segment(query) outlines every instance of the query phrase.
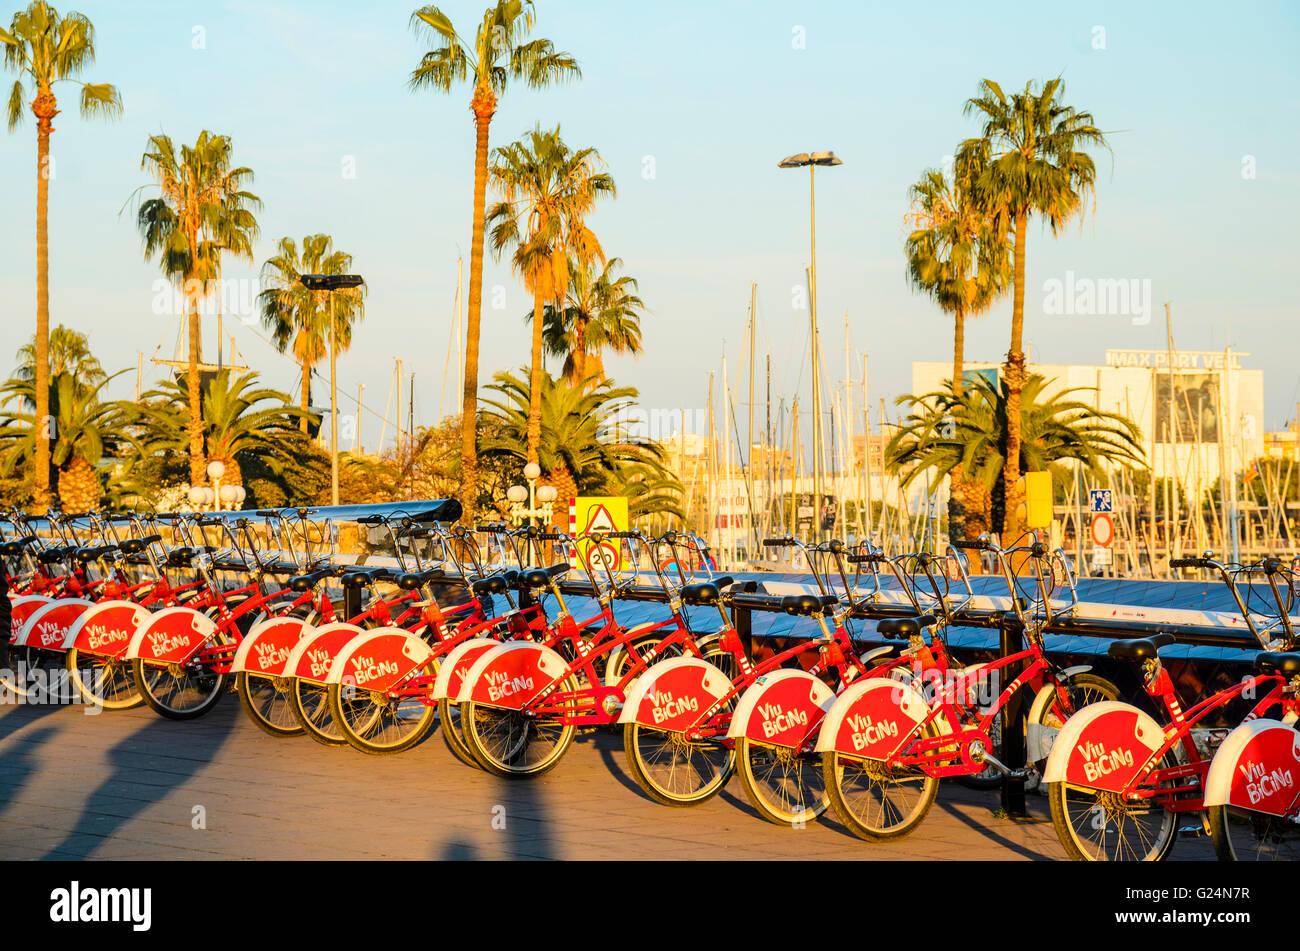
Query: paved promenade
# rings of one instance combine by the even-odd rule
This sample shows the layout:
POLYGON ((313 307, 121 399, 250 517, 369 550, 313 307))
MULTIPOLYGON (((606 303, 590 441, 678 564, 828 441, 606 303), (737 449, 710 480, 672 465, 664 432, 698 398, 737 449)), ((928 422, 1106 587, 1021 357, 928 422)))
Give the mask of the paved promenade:
MULTIPOLYGON (((757 819, 736 780, 714 800, 693 809, 668 809, 642 795, 626 771, 620 741, 613 735, 580 737, 555 771, 533 781, 504 781, 457 763, 435 731, 421 747, 390 758, 322 747, 304 737, 276 741, 255 729, 230 695, 206 718, 193 722, 168 722, 146 709, 86 716, 82 708, 8 706, 0 710, 0 859, 808 859, 1062 859, 1043 797, 1029 796, 1034 818, 1017 822, 994 817, 999 798, 946 783, 921 830, 896 844, 873 846, 856 840, 829 816, 803 830, 785 830, 757 819)), ((1174 858, 1212 858, 1207 840, 1180 840, 1174 858)))

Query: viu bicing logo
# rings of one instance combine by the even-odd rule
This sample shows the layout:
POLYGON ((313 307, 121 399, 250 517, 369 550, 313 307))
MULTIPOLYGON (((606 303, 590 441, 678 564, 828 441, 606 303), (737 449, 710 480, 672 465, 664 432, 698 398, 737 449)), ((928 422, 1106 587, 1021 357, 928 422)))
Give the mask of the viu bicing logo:
POLYGON ((134 931, 141 932, 150 930, 151 924, 152 889, 148 888, 102 888, 84 887, 74 879, 67 888, 57 888, 51 891, 50 921, 57 923, 129 923, 134 931))
POLYGON ((30 667, 22 660, 13 668, 0 668, 0 705, 50 706, 55 705, 81 705, 86 715, 96 715, 102 712, 102 706, 88 699, 86 695, 97 696, 102 694, 105 672, 101 669, 79 669, 76 676, 86 688, 85 692, 74 682, 66 668, 30 667))

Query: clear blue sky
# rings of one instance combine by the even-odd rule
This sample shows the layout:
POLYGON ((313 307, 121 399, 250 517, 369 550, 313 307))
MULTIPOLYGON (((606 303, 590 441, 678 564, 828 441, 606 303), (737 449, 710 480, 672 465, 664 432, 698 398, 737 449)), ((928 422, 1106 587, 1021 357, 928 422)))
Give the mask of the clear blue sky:
MULTIPOLYGON (((1114 159, 1101 154, 1096 213, 1058 238, 1030 227, 1026 322, 1033 358, 1047 362, 1100 362, 1105 348, 1164 348, 1160 301, 1173 300, 1175 341, 1183 349, 1223 348, 1227 338, 1265 372, 1268 429, 1293 419, 1300 392, 1295 220, 1300 220, 1298 7, 1281 3, 903 4, 538 0, 538 31, 581 61, 582 81, 545 92, 508 91, 491 129, 496 146, 538 124, 560 124, 570 145, 598 147, 618 182, 619 196, 591 219, 609 253, 623 258, 647 303, 644 357, 608 361, 617 382, 638 386, 646 408, 701 407, 725 342, 732 373, 739 359, 751 281, 759 282, 760 353, 771 350, 775 394, 808 399, 806 312, 791 306, 808 257, 807 175, 776 169, 790 152, 833 148, 846 164, 818 174, 818 278, 826 362, 835 378, 843 376, 843 315, 849 313, 855 375, 869 353, 873 402, 910 389, 911 361, 951 357, 948 318, 905 286, 902 251, 907 186, 976 129, 960 108, 985 75, 1010 86, 1061 74, 1069 103, 1092 111, 1113 142, 1114 159), (1157 311, 1147 327, 1122 317, 1045 316, 1043 283, 1069 271, 1078 277, 1150 279, 1157 311), (1244 156, 1253 156, 1255 178, 1242 177, 1244 156)), ((281 235, 330 232, 371 286, 366 321, 340 366, 341 385, 382 411, 396 356, 417 373, 417 418, 431 423, 437 413, 459 254, 469 255, 473 135, 468 91, 411 94, 404 85, 423 48, 407 25, 412 3, 113 2, 89 0, 77 7, 98 26, 98 61, 86 77, 119 85, 126 117, 112 124, 81 120, 68 90, 56 125, 50 223, 52 319, 86 331, 107 368, 129 367, 173 346, 177 321, 151 314, 156 265, 144 262, 126 199, 145 179, 138 165, 148 136, 159 131, 190 143, 203 128, 233 136, 236 160, 256 170, 254 190, 263 200, 258 265, 281 235)), ((0 136, 0 168, 6 195, 0 239, 0 362, 27 340, 34 322, 35 129, 30 117, 16 134, 0 136)), ((489 262, 485 275, 482 378, 528 359, 525 292, 505 267, 489 262), (505 310, 491 309, 492 286, 504 287, 505 310)), ((296 367, 237 321, 228 321, 243 355, 275 385, 292 389, 296 367)), ((1006 349, 1010 297, 969 329, 967 357, 995 361, 1006 349)), ((464 33, 481 17, 482 0, 447 0, 444 8, 464 33)), ((226 277, 254 277, 254 266, 230 265, 226 277)), ((116 390, 129 396, 134 372, 116 390)))

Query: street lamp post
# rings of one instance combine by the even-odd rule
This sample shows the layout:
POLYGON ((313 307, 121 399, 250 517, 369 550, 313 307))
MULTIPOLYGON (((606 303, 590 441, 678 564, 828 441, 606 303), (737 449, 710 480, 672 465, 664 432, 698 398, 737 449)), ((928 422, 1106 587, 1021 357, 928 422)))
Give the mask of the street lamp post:
POLYGON ((553 514, 553 504, 557 496, 557 491, 553 486, 536 484, 541 474, 540 466, 535 463, 528 463, 522 471, 528 486, 516 485, 510 486, 507 491, 507 499, 511 504, 509 514, 513 524, 536 518, 541 519, 543 524, 548 524, 553 514))
POLYGON ((300 281, 308 290, 329 292, 330 371, 331 451, 331 505, 339 505, 338 430, 336 362, 337 352, 337 329, 334 292, 357 287, 365 283, 361 275, 343 274, 311 274, 300 276, 300 281))
POLYGON ((809 271, 810 316, 812 347, 813 419, 814 517, 814 538, 822 538, 821 517, 822 493, 822 429, 820 387, 820 350, 817 326, 815 240, 815 167, 820 166, 838 166, 844 163, 830 151, 800 153, 786 157, 777 164, 781 168, 795 168, 808 167, 810 175, 810 215, 811 257, 809 271))
POLYGON ((205 506, 212 506, 214 511, 221 511, 224 503, 232 509, 243 503, 246 497, 246 491, 241 485, 222 485, 221 481, 225 474, 225 465, 217 459, 207 464, 206 473, 213 484, 211 488, 200 485, 190 486, 187 494, 191 503, 201 510, 205 506))

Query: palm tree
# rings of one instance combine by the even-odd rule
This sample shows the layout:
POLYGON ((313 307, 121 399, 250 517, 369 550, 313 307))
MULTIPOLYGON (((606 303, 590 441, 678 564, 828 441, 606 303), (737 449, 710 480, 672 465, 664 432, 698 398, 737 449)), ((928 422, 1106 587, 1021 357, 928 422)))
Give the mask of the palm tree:
POLYGON ((488 159, 488 131, 499 97, 512 79, 537 89, 581 74, 576 62, 569 54, 556 52, 551 41, 544 39, 526 40, 535 25, 532 0, 499 0, 485 11, 472 43, 466 42, 456 31, 448 16, 435 6, 422 7, 412 15, 411 26, 428 34, 437 47, 426 53, 408 81, 412 90, 429 88, 448 93, 455 83, 472 81, 474 90, 470 105, 476 124, 476 142, 470 273, 466 328, 465 368, 461 427, 462 459, 459 492, 465 524, 473 524, 478 487, 476 432, 479 333, 481 305, 484 218, 488 159))
MULTIPOLYGON (((1006 287, 1010 271, 1006 236, 997 216, 992 215, 977 202, 976 185, 983 170, 976 155, 962 154, 957 159, 951 180, 940 170, 930 168, 910 190, 912 207, 905 220, 914 228, 904 243, 908 278, 913 287, 929 296, 954 319, 954 342, 952 394, 959 401, 963 389, 965 320, 986 311, 1006 287)), ((986 529, 986 493, 973 483, 967 488, 960 464, 950 471, 949 530, 953 538, 974 538, 986 529)))
MULTIPOLYGON (((301 408, 306 415, 310 407, 310 379, 315 366, 329 355, 331 339, 331 313, 336 351, 345 351, 350 348, 353 326, 363 318, 362 298, 365 286, 332 292, 312 292, 302 285, 300 279, 303 274, 342 274, 350 271, 354 262, 351 255, 333 248, 331 235, 317 234, 303 237, 300 253, 293 239, 286 236, 279 241, 277 253, 263 264, 262 275, 265 288, 259 295, 263 321, 281 354, 289 350, 302 369, 301 408)), ((307 432, 308 416, 304 415, 300 422, 302 431, 307 432)))
MULTIPOLYGON (((91 385, 102 381, 107 377, 100 362, 90 350, 87 335, 59 324, 51 330, 48 338, 47 365, 52 376, 57 377, 66 371, 82 384, 91 385)), ((38 351, 36 338, 17 351, 18 365, 14 373, 14 379, 33 385, 31 398, 33 402, 23 404, 29 409, 34 409, 35 384, 38 364, 36 355, 38 351)))
POLYGON ((964 114, 980 113, 984 121, 980 138, 967 140, 960 149, 985 167, 978 183, 981 205, 997 211, 1013 233, 1013 306, 1011 343, 1003 371, 1007 381, 1009 400, 1008 464, 1003 476, 1007 515, 1004 533, 1011 540, 1020 534, 1019 504, 1024 498, 1020 481, 1020 400, 1026 377, 1023 343, 1024 292, 1027 220, 1032 213, 1046 217, 1054 235, 1084 209, 1095 187, 1095 165, 1085 149, 1090 146, 1109 147, 1091 114, 1060 103, 1065 87, 1060 79, 1049 80, 1037 92, 1030 81, 1022 92, 1007 96, 998 84, 985 78, 978 95, 965 103, 964 114))
MULTIPOLYGON (((90 20, 75 12, 60 16, 57 10, 40 0, 35 0, 26 10, 14 14, 8 31, 0 29, 0 44, 4 46, 5 65, 20 75, 13 85, 8 102, 8 127, 11 132, 22 122, 25 95, 34 95, 29 105, 37 123, 37 218, 36 222, 37 318, 35 353, 35 417, 43 421, 49 417, 49 284, 48 221, 49 149, 53 118, 60 112, 54 88, 59 82, 73 82, 80 86, 80 111, 84 117, 115 117, 123 113, 119 91, 110 84, 85 83, 76 78, 94 59, 94 27, 90 20), (25 91, 24 78, 31 86, 25 91)), ((49 427, 42 422, 37 433, 35 459, 35 509, 41 513, 49 503, 51 449, 49 427)))
MULTIPOLYGON (((274 389, 257 386, 258 374, 254 372, 240 374, 224 369, 215 373, 203 396, 201 421, 206 457, 223 464, 226 470, 221 482, 226 485, 243 485, 241 461, 252 454, 260 458, 288 461, 293 458, 285 444, 286 431, 293 430, 303 411, 291 405, 287 394, 274 389)), ((190 387, 182 374, 141 395, 142 456, 150 456, 159 453, 184 453, 190 445, 189 415, 186 407, 190 387)))
MULTIPOLYGON (((73 371, 64 370, 54 375, 48 398, 50 414, 54 421, 51 459, 56 479, 54 487, 64 511, 82 512, 98 508, 101 500, 100 462, 106 456, 116 456, 134 441, 128 430, 129 421, 126 403, 100 401, 101 390, 114 378, 101 375, 95 383, 79 379, 73 371)), ((0 470, 6 477, 19 465, 30 465, 38 449, 36 417, 29 407, 35 404, 34 381, 16 376, 0 388, 7 401, 17 398, 21 409, 0 423, 0 444, 5 446, 0 470)))
MULTIPOLYGON (((537 460, 561 499, 582 493, 627 495, 630 515, 668 512, 682 517, 678 503, 683 490, 667 466, 664 451, 656 444, 630 435, 622 423, 638 392, 632 387, 617 387, 607 380, 587 386, 571 386, 544 373, 541 404, 543 424, 537 460)), ((486 413, 496 425, 495 435, 484 441, 484 454, 527 460, 523 447, 531 413, 531 382, 522 375, 500 372, 489 389, 499 394, 499 399, 485 399, 486 413)))
MULTIPOLYGON (((1009 383, 1004 377, 996 385, 982 375, 958 395, 949 390, 898 398, 910 410, 886 447, 886 465, 891 474, 901 474, 900 483, 905 487, 926 471, 932 472, 934 485, 960 465, 969 480, 991 494, 991 514, 994 526, 1010 522, 1012 501, 1000 476, 1009 463, 1011 395, 1009 383)), ((1072 476, 1062 462, 1071 459, 1099 478, 1104 478, 1103 462, 1145 466, 1140 427, 1126 416, 1100 411, 1089 404, 1072 398, 1072 394, 1091 391, 1086 388, 1066 388, 1046 397, 1043 393, 1051 381, 1038 374, 1031 374, 1023 386, 1019 408, 1018 466, 1024 471, 1049 471, 1056 485, 1066 484, 1072 476)), ((1003 539, 1009 539, 1009 530, 1003 530, 1003 539)))
POLYGON ((251 209, 260 207, 260 199, 243 188, 253 180, 251 169, 231 166, 231 139, 204 130, 193 147, 182 145, 179 154, 168 135, 152 135, 140 166, 154 177, 161 194, 141 203, 137 217, 146 259, 157 257, 165 276, 180 283, 187 300, 189 345, 187 381, 188 387, 190 468, 192 484, 199 485, 205 481, 200 375, 201 341, 199 301, 210 293, 220 272, 220 256, 223 250, 251 259, 251 245, 259 230, 251 209))
POLYGON ((553 131, 534 130, 526 138, 497 150, 489 175, 492 185, 504 196, 488 213, 493 254, 499 258, 507 247, 513 247, 512 268, 523 277, 525 288, 533 294, 530 407, 527 435, 527 461, 536 462, 540 438, 543 365, 544 307, 562 301, 568 292, 570 257, 582 266, 605 259, 602 247, 584 221, 599 197, 617 192, 611 176, 598 170, 603 164, 594 148, 571 151, 561 139, 558 125, 553 131))
POLYGON ((628 275, 616 276, 623 263, 620 258, 611 258, 598 271, 594 265, 583 266, 571 260, 569 290, 563 305, 548 304, 544 313, 545 344, 550 355, 566 357, 562 373, 571 386, 582 380, 598 383, 606 378, 602 352, 641 354, 642 348, 640 317, 645 305, 637 294, 637 280, 628 275))

